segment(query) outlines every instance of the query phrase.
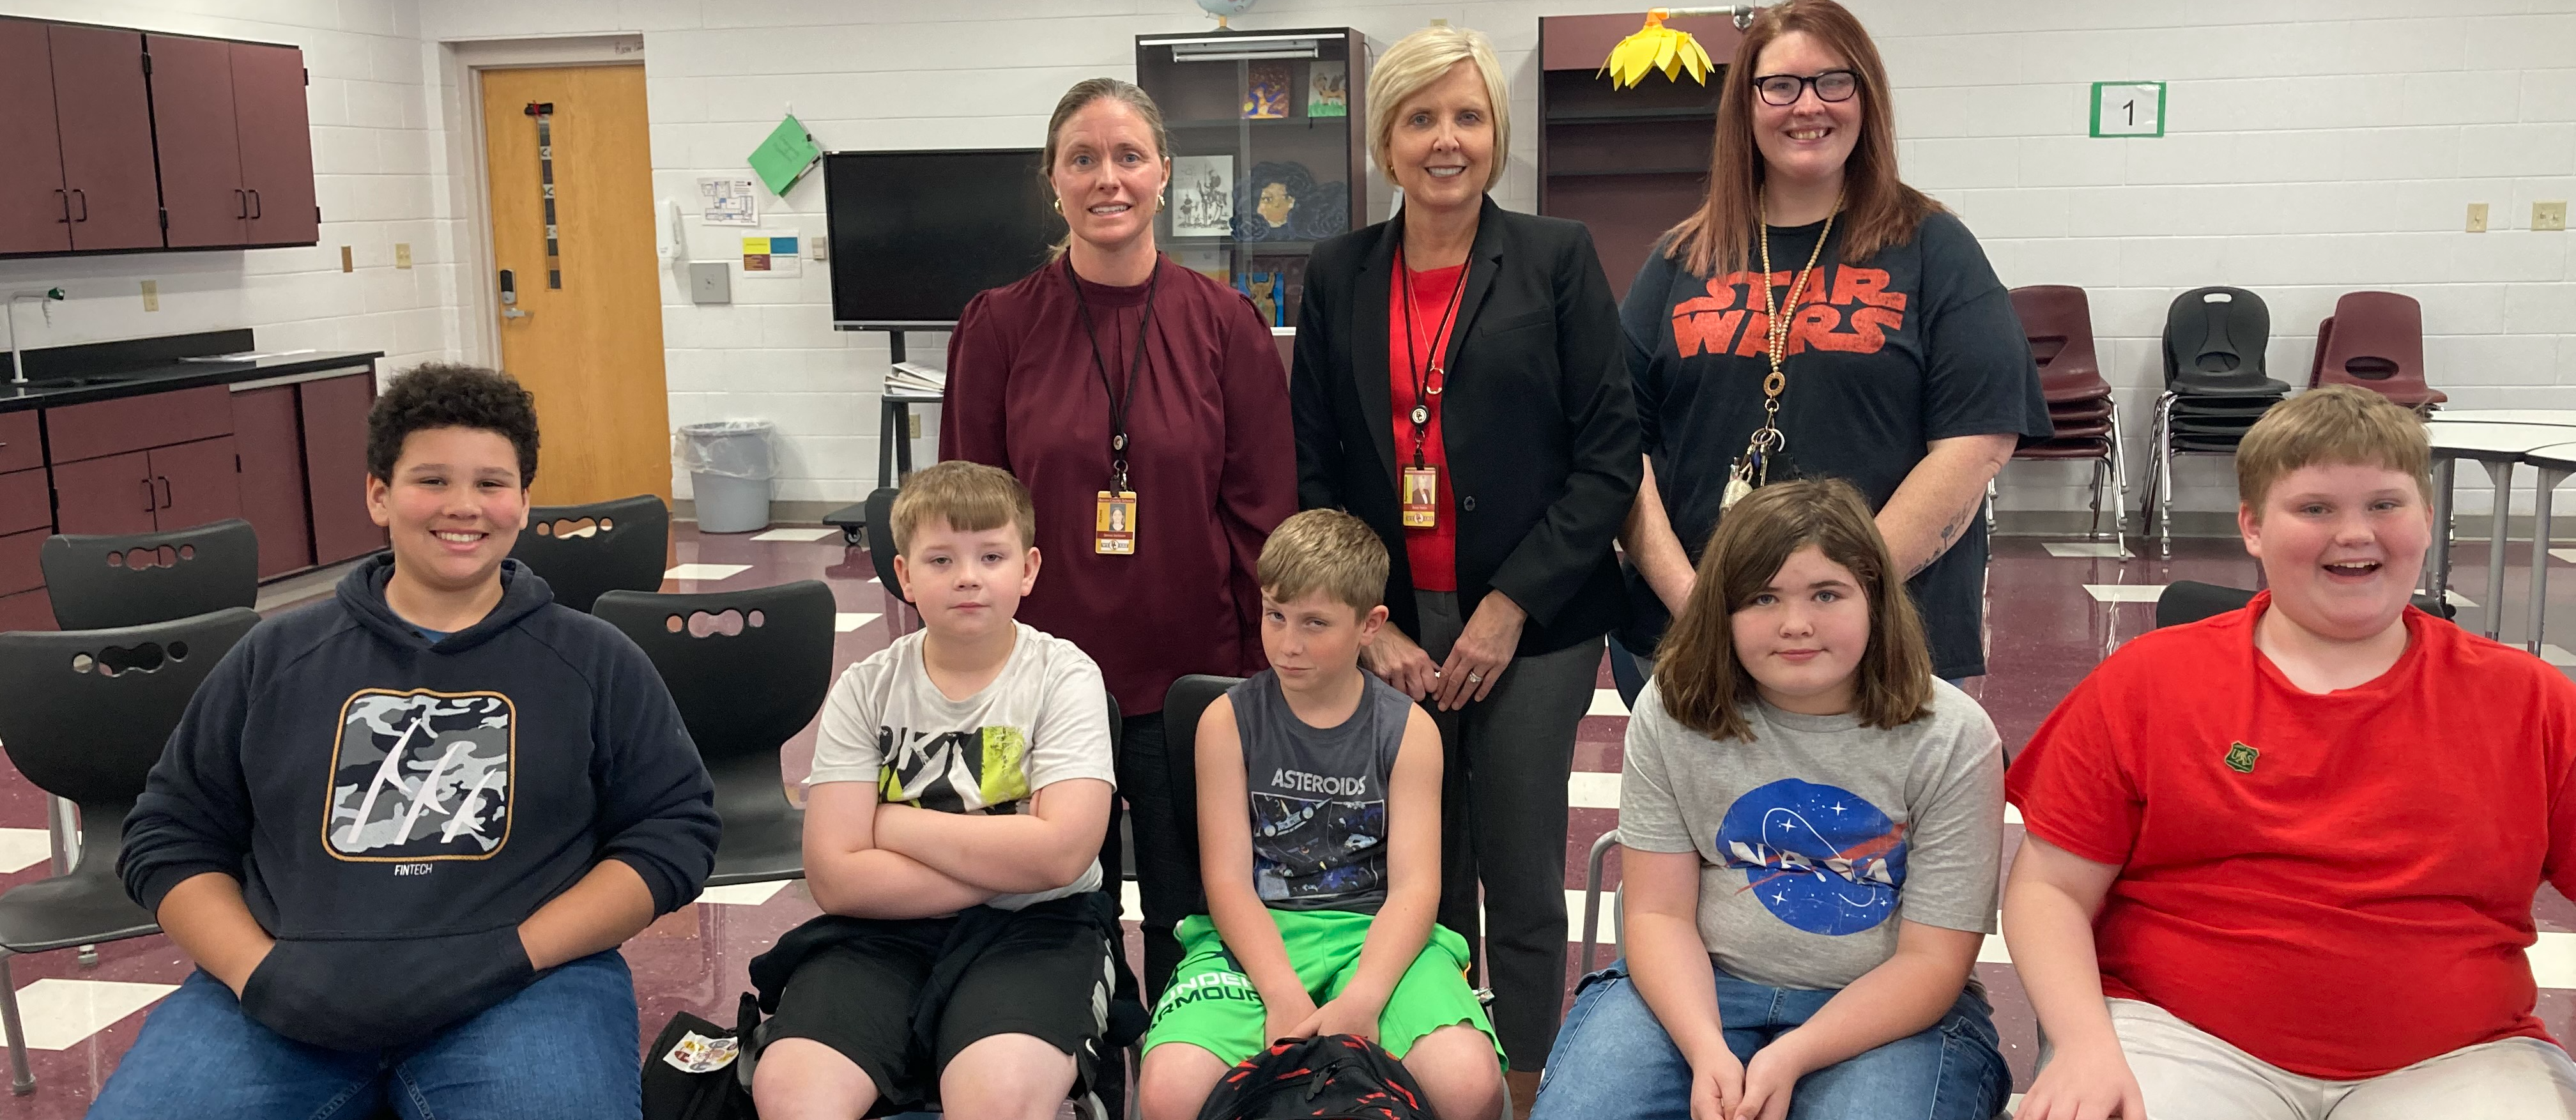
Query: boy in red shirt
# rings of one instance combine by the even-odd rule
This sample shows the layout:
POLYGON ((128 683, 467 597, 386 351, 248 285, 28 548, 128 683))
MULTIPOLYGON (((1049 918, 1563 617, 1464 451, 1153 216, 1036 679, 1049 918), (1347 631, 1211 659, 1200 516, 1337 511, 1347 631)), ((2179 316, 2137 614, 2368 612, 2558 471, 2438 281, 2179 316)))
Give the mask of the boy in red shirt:
POLYGON ((2239 446, 2240 529, 2270 588, 2240 611, 2140 636, 2105 661, 2064 700, 2009 769, 2007 791, 2027 827, 2004 897, 2003 931, 2048 1043, 2020 1120, 2487 1118, 2576 1117, 2576 1068, 2534 1017, 2532 896, 2543 880, 2576 895, 2576 684, 2525 652, 2477 637, 2408 605, 2431 534, 2427 439, 2415 416, 2363 389, 2315 389, 2266 413, 2239 446))

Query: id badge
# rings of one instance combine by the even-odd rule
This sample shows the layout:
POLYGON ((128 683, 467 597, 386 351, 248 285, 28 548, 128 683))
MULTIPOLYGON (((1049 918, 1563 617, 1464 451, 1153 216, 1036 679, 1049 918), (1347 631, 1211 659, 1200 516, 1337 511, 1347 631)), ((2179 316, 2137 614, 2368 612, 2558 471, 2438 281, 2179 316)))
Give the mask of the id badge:
POLYGON ((1437 507, 1437 467, 1418 466, 1402 469, 1401 474, 1401 524, 1407 528, 1436 528, 1437 507))
POLYGON ((1095 552, 1104 555, 1133 555, 1136 549, 1137 495, 1131 491, 1103 491, 1097 492, 1096 509, 1095 552))

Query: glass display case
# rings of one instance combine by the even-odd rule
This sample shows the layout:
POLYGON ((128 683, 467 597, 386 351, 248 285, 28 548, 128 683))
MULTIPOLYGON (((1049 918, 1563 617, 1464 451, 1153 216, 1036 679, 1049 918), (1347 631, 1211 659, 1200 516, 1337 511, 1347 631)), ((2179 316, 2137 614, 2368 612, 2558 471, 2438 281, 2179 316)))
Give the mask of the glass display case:
POLYGON ((1138 83, 1160 106, 1171 139, 1173 171, 1169 203, 1158 217, 1157 241, 1174 260, 1245 292, 1274 328, 1296 324, 1306 256, 1315 243, 1366 224, 1367 206, 1365 87, 1366 39, 1351 28, 1142 35, 1136 39, 1138 83))

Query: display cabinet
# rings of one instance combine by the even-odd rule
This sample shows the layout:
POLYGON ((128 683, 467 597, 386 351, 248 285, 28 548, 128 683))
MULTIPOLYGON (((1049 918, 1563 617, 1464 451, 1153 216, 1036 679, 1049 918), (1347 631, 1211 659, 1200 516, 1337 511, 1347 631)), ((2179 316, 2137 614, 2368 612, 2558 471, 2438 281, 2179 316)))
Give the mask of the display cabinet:
POLYGON ((1705 83, 1650 72, 1638 86, 1616 90, 1601 68, 1613 45, 1645 24, 1643 12, 1540 18, 1539 213, 1583 221, 1589 226, 1613 291, 1622 298, 1658 237, 1704 200, 1718 102, 1740 34, 1726 16, 1670 17, 1665 26, 1691 33, 1718 64, 1705 83))

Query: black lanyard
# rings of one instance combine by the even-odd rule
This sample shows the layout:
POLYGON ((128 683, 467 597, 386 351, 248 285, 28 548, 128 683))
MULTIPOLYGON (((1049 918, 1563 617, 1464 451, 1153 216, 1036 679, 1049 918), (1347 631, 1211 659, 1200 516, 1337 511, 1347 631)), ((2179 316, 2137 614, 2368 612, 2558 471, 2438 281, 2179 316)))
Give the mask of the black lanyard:
POLYGON ((1122 394, 1113 387, 1101 353, 1095 325, 1082 290, 1081 280, 1075 272, 1068 255, 1065 261, 1065 272, 1072 287, 1091 348, 1094 363, 1110 405, 1112 473, 1111 487, 1114 492, 1128 492, 1128 463, 1125 456, 1129 441, 1126 426, 1128 407, 1146 364, 1146 343, 1154 296, 1160 277, 1159 256, 1148 284, 1139 326, 1135 354, 1126 371, 1127 391, 1122 394))
POLYGON ((1426 365, 1415 351, 1416 330, 1413 315, 1414 304, 1409 270, 1404 261, 1402 250, 1399 246, 1395 255, 1395 267, 1399 277, 1405 326, 1408 374, 1414 388, 1413 407, 1409 416, 1414 428, 1414 467, 1419 468, 1425 465, 1423 453, 1431 411, 1428 404, 1442 393, 1442 386, 1435 381, 1445 381, 1445 370, 1439 369, 1440 353, 1455 315, 1462 303, 1467 267, 1462 263, 1452 297, 1431 343, 1431 361, 1426 365))

